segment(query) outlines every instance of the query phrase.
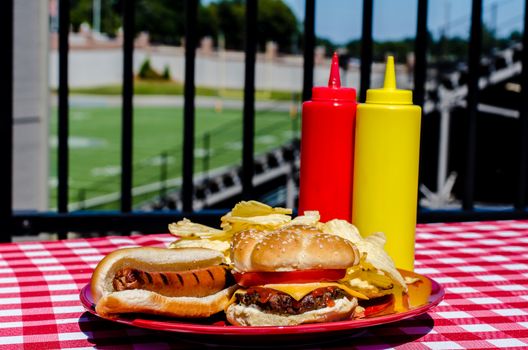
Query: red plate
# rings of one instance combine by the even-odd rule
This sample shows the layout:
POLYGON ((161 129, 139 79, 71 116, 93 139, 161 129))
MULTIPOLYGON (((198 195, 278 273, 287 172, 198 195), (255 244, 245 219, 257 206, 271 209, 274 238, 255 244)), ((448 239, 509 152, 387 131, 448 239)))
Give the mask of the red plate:
MULTIPOLYGON (((261 339, 265 335, 275 335, 274 340, 276 336, 287 335, 291 338, 296 338, 295 335, 306 337, 311 335, 334 334, 348 332, 372 326, 390 323, 426 313, 430 309, 440 303, 445 294, 442 286, 428 277, 407 271, 401 271, 403 276, 418 277, 421 281, 409 286, 406 310, 398 311, 393 311, 393 302, 387 303, 388 307, 382 307, 378 304, 366 307, 367 318, 325 323, 307 324, 296 326, 269 326, 247 327, 229 325, 221 315, 205 319, 175 319, 163 318, 144 314, 138 315, 124 315, 110 320, 116 322, 143 328, 179 333, 191 336, 208 335, 217 338, 236 336, 248 339, 261 339)), ((87 311, 97 316, 89 286, 88 284, 80 291, 80 300, 87 311)))

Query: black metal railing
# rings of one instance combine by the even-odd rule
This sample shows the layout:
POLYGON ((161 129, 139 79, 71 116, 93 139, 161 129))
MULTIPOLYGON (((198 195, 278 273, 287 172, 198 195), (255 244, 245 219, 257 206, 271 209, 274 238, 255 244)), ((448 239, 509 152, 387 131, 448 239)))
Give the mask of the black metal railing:
MULTIPOLYGON (((0 126, 0 140, 3 154, 4 180, 0 189, 0 221, 2 225, 1 241, 9 241, 12 235, 42 232, 61 232, 61 239, 66 231, 89 232, 129 232, 133 230, 144 232, 164 232, 168 222, 184 216, 195 221, 217 225, 219 216, 226 210, 193 212, 193 198, 195 98, 195 59, 197 24, 198 0, 186 0, 185 78, 184 99, 182 211, 162 212, 133 212, 132 207, 133 79, 134 1, 123 1, 124 44, 123 49, 123 85, 121 181, 121 207, 119 212, 78 212, 68 213, 68 121, 69 117, 68 86, 68 42, 70 1, 61 0, 59 7, 59 99, 58 168, 58 211, 51 213, 14 213, 12 204, 13 142, 13 0, 5 0, 0 15, 0 30, 3 40, 0 58, 0 104, 2 108, 0 126)), ((468 128, 466 166, 464 177, 463 209, 456 211, 420 211, 418 218, 420 222, 478 219, 493 219, 527 217, 526 198, 528 163, 528 105, 522 102, 519 107, 521 123, 519 136, 522 140, 519 164, 518 194, 513 210, 498 212, 475 211, 474 204, 476 137, 478 90, 482 21, 482 0, 472 0, 471 28, 468 65, 469 69, 467 102, 468 128)), ((255 76, 258 0, 246 0, 245 84, 244 88, 242 169, 243 198, 251 198, 253 187, 252 179, 254 174, 255 76)), ((423 105, 425 96, 427 37, 427 0, 418 0, 418 15, 415 45, 414 95, 416 104, 423 105)), ((371 66, 373 59, 373 0, 364 0, 362 32, 360 86, 360 102, 364 101, 366 89, 370 87, 371 66)), ((304 26, 303 100, 310 99, 313 80, 315 37, 315 0, 306 0, 304 26)), ((528 50, 523 49, 522 60, 522 84, 528 85, 528 50)), ((528 13, 524 14, 523 48, 528 48, 528 13)), ((528 101, 528 89, 522 88, 522 101, 528 101)))
MULTIPOLYGON (((70 10, 70 1, 59 1, 59 77, 58 100, 58 163, 57 161, 58 169, 57 207, 59 213, 64 214, 68 212, 69 180, 69 149, 68 145, 69 125, 69 91, 68 70, 69 66, 68 62, 69 46, 70 10)), ((58 230, 59 238, 65 238, 67 231, 63 230, 58 230)))
POLYGON ((245 70, 244 91, 243 114, 243 140, 242 163, 242 197, 245 199, 251 199, 253 192, 254 158, 255 98, 255 70, 257 42, 257 28, 258 0, 246 0, 245 27, 245 70))
POLYGON ((526 103, 528 100, 528 77, 528 0, 525 1, 524 28, 522 43, 523 47, 521 60, 522 64, 521 80, 522 84, 520 102, 518 107, 520 114, 520 132, 517 136, 520 140, 519 174, 517 183, 518 191, 518 195, 515 202, 515 209, 521 211, 525 210, 527 205, 528 169, 528 104, 526 103))
POLYGON ((0 235, 0 241, 10 241, 12 232, 13 204, 13 127, 14 123, 13 106, 13 89, 14 79, 13 75, 14 67, 14 23, 13 19, 14 15, 14 0, 9 0, 3 3, 3 9, 0 13, 0 33, 3 33, 4 39, 2 45, 2 50, 4 50, 0 56, 0 74, 0 101, 2 108, 0 120, 0 146, 3 151, 2 156, 2 162, 4 170, 2 173, 2 186, 0 186, 0 221, 5 229, 4 233, 0 235))
POLYGON ((198 7, 198 0, 189 0, 185 2, 185 30, 186 34, 185 47, 185 74, 184 97, 184 114, 183 137, 183 165, 182 170, 183 174, 182 189, 182 208, 184 212, 193 212, 193 204, 192 206, 194 183, 193 179, 194 165, 194 142, 195 120, 195 66, 196 34, 198 7))
POLYGON ((122 101, 121 157, 121 213, 129 213, 132 209, 132 190, 133 168, 132 164, 133 158, 133 105, 134 83, 133 63, 134 37, 135 0, 123 1, 123 76, 122 101))

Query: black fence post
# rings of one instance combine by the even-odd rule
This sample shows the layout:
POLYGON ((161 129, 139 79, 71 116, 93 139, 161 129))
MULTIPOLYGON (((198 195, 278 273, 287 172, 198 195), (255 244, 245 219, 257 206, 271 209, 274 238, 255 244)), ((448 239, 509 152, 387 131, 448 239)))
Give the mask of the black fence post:
POLYGON ((372 33, 373 11, 373 0, 363 0, 363 17, 362 28, 361 51, 361 55, 360 62, 361 60, 360 73, 360 102, 364 102, 366 97, 366 92, 370 87, 370 82, 371 68, 373 57, 373 42, 372 33))
POLYGON ((123 2, 123 29, 124 33, 123 50, 123 79, 122 102, 122 128, 121 151, 121 213, 127 213, 132 211, 132 191, 133 167, 132 163, 133 157, 133 103, 134 83, 133 79, 134 75, 133 68, 134 38, 134 28, 135 0, 128 0, 123 2))
POLYGON ((315 0, 305 0, 305 7, 304 30, 304 40, 303 63, 303 81, 302 102, 307 101, 311 99, 313 83, 313 78, 315 43, 315 0))
POLYGON ((424 106, 425 89, 427 70, 426 56, 427 48, 427 24, 428 0, 418 0, 417 20, 417 24, 414 53, 415 57, 414 74, 414 89, 413 96, 415 105, 424 106))
POLYGON ((518 188, 517 197, 515 203, 515 208, 523 211, 526 207, 527 201, 528 163, 528 104, 525 102, 528 101, 528 0, 526 0, 525 3, 524 24, 524 28, 522 40, 522 55, 521 59, 522 63, 521 81, 522 85, 521 90, 521 95, 519 100, 520 124, 520 154, 518 180, 518 188))
POLYGON ((469 48, 469 52, 467 94, 468 131, 466 157, 466 162, 464 178, 463 210, 473 210, 474 206, 474 196, 476 156, 476 147, 477 109, 479 86, 479 74, 482 30, 482 0, 472 0, 471 26, 469 48))
POLYGON ((245 70, 244 93, 243 116, 243 139, 242 162, 242 197, 245 199, 251 199, 253 192, 254 158, 255 110, 255 69, 256 59, 257 35, 258 0, 246 0, 246 6, 245 27, 246 31, 245 42, 245 70))
POLYGON ((2 3, 2 11, 0 11, 0 31, 3 39, 2 46, 4 50, 0 56, 0 98, 0 104, 2 107, 0 114, 0 144, 3 154, 2 160, 3 170, 3 182, 0 192, 0 222, 4 230, 0 235, 0 242, 10 242, 13 234, 13 156, 14 149, 13 144, 13 126, 14 122, 13 109, 13 91, 14 43, 13 39, 14 27, 14 0, 7 0, 2 3))
POLYGON ((184 212, 193 212, 193 202, 194 184, 193 180, 194 168, 194 143, 195 121, 195 68, 196 42, 197 38, 196 34, 197 28, 198 0, 185 0, 185 71, 184 94, 183 153, 182 208, 184 212))
MULTIPOLYGON (((69 189, 69 149, 68 145, 69 129, 69 93, 68 70, 70 15, 70 0, 59 0, 59 75, 58 98, 58 198, 57 208, 59 213, 68 213, 69 189)), ((67 232, 62 231, 58 232, 58 239, 65 239, 67 232)))

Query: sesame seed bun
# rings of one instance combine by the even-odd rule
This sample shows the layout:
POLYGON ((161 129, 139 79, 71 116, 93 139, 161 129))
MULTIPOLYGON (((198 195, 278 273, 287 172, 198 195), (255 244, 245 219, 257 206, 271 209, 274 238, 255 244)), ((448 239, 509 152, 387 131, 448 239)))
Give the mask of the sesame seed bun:
POLYGON ((226 311, 226 317, 229 322, 234 325, 245 326, 289 326, 310 323, 332 322, 347 319, 351 317, 358 303, 356 298, 347 299, 346 297, 335 301, 335 306, 310 311, 295 315, 277 314, 266 312, 254 306, 247 306, 239 304, 233 304, 228 307, 226 311))
POLYGON ((337 236, 323 233, 317 229, 305 226, 292 226, 287 228, 271 231, 258 231, 252 230, 239 232, 234 235, 233 239, 232 260, 236 271, 243 272, 275 272, 320 269, 345 269, 359 263, 360 254, 356 247, 349 241, 337 236))

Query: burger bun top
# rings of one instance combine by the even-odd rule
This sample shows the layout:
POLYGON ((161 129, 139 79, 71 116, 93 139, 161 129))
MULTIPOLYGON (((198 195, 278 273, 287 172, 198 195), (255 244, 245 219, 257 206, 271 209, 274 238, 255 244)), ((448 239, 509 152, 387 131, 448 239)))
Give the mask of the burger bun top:
POLYGON ((243 272, 276 272, 321 269, 345 269, 359 263, 360 254, 357 248, 349 241, 337 236, 323 233, 315 228, 304 226, 293 226, 272 231, 263 231, 249 230, 236 233, 233 238, 232 260, 236 271, 243 272))

